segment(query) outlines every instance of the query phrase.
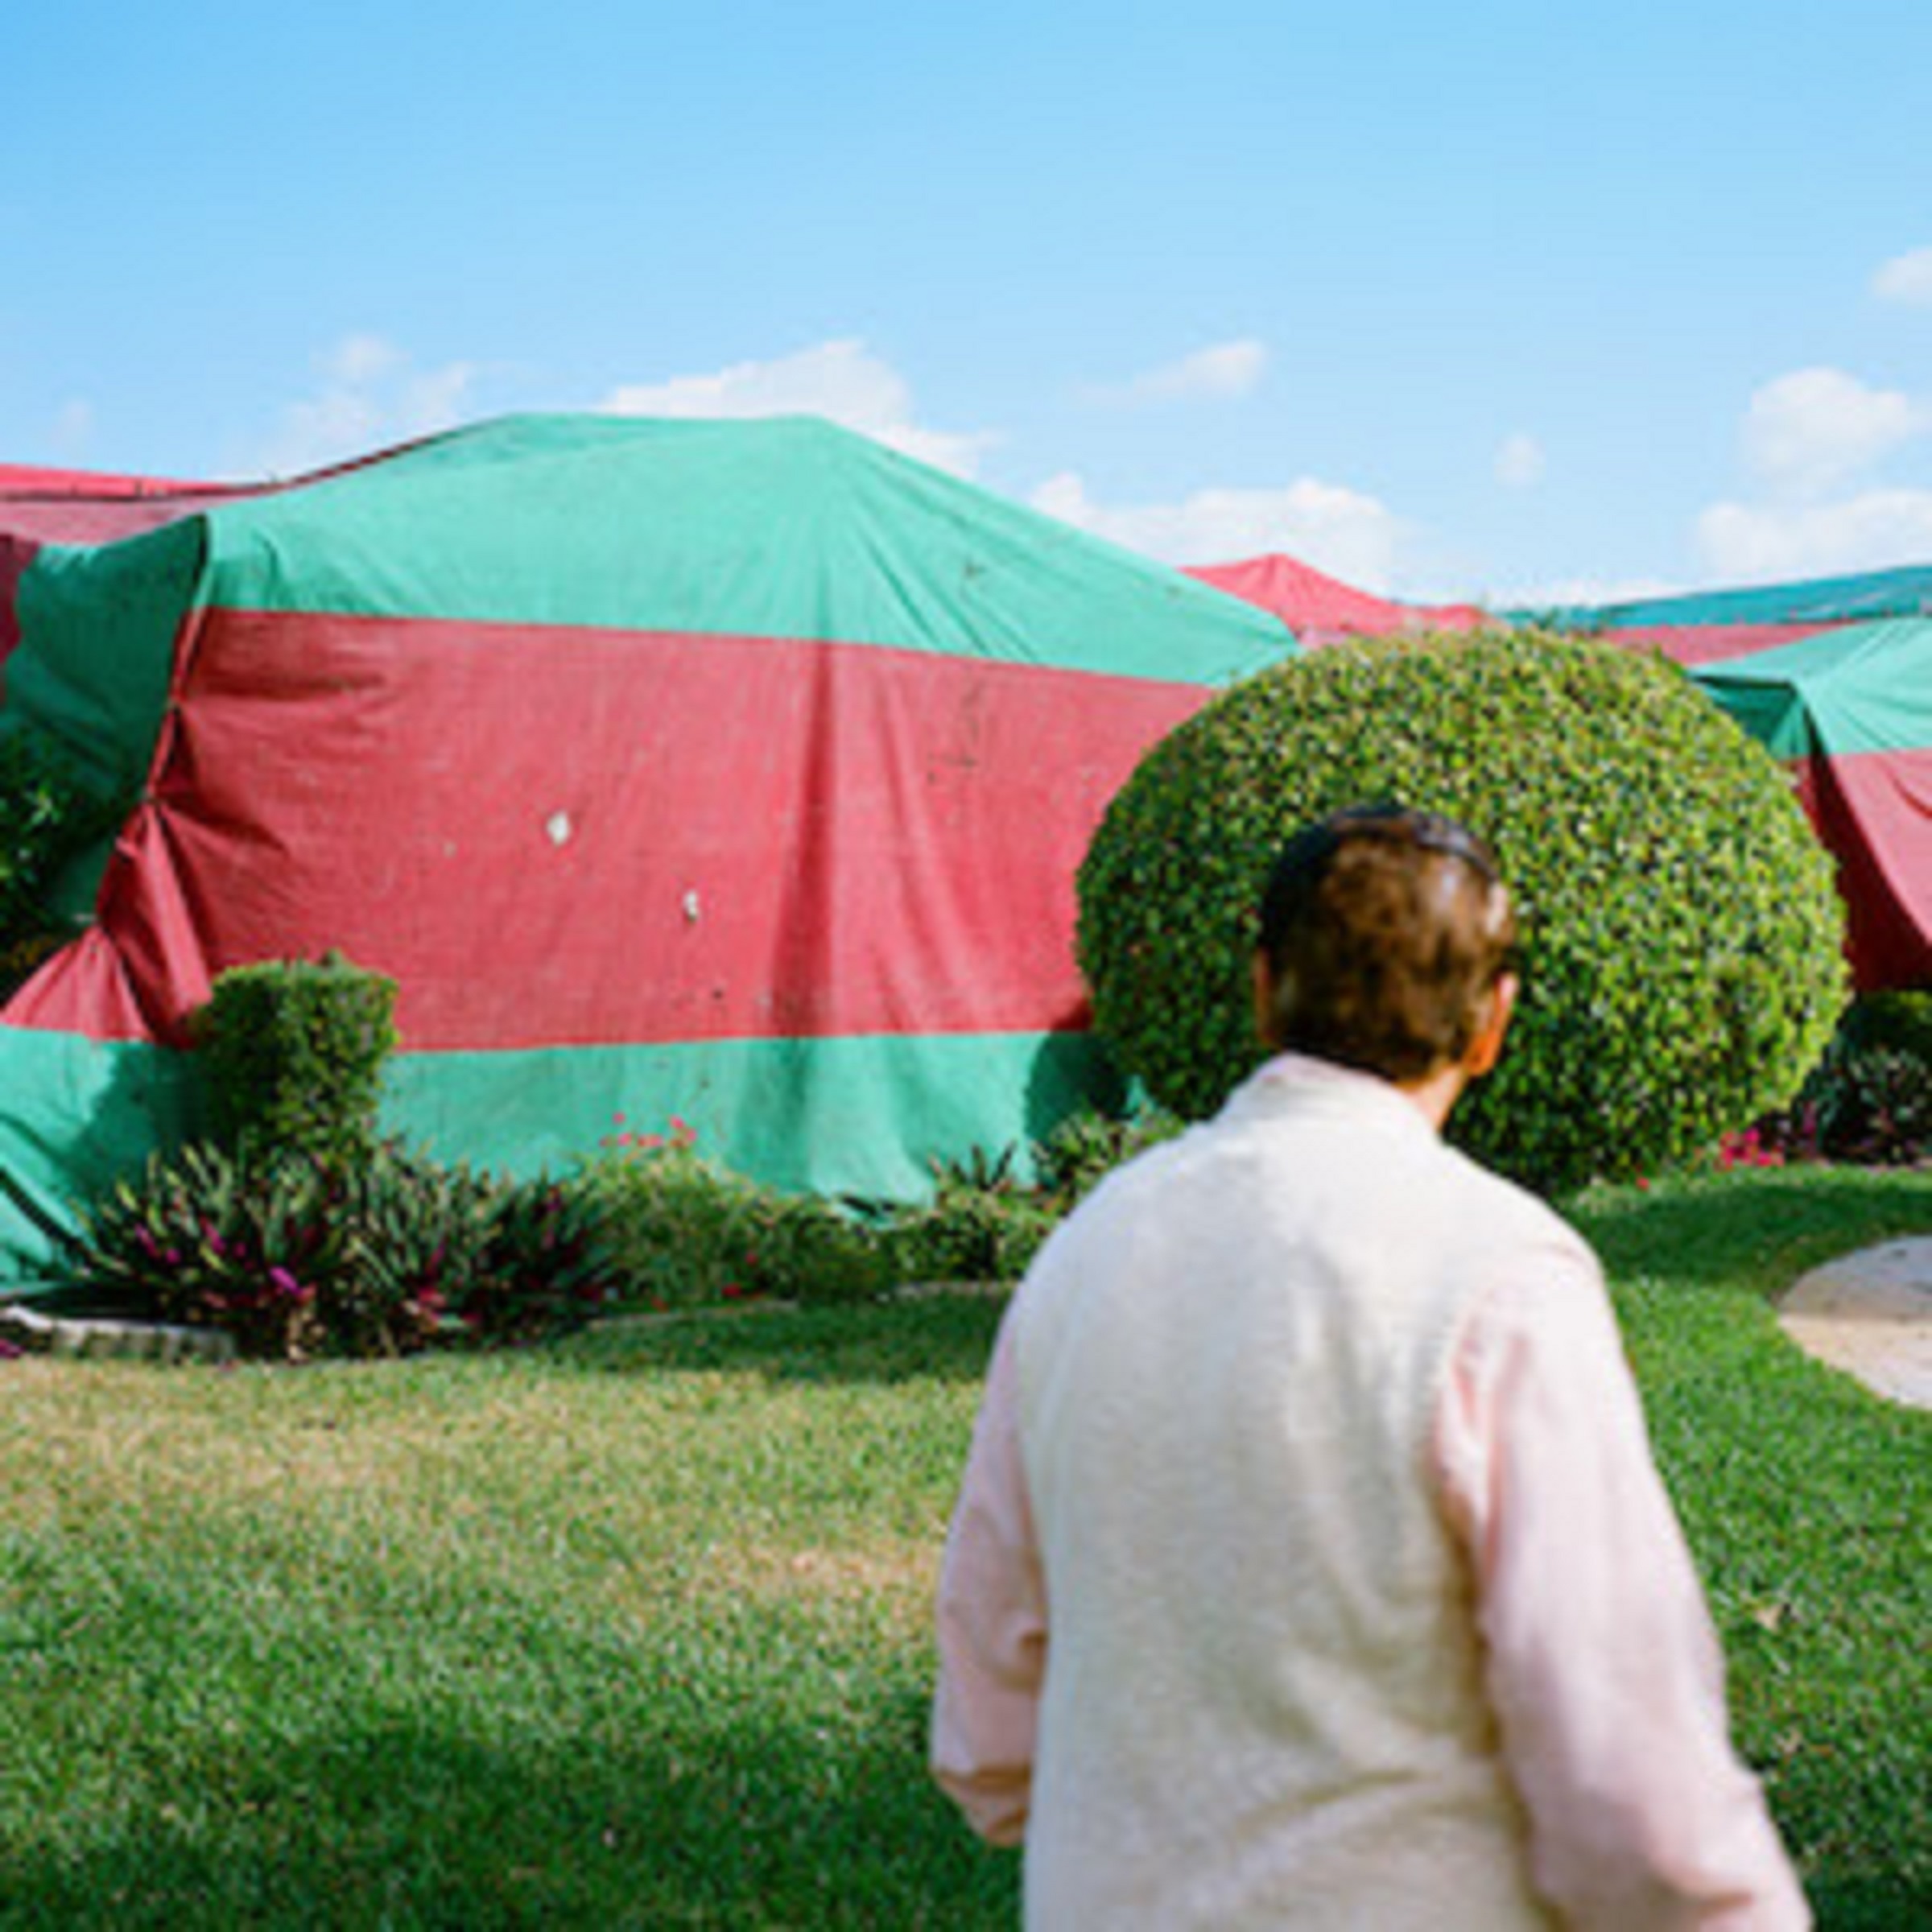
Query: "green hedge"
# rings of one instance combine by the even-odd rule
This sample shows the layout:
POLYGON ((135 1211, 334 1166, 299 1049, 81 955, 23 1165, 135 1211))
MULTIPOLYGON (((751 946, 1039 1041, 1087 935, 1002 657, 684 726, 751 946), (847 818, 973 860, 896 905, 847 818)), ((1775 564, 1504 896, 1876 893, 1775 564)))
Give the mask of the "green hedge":
POLYGON ((378 1113, 385 1065, 397 1041, 393 1017, 398 988, 393 980, 357 968, 333 951, 318 961, 274 961, 232 968, 217 977, 210 1000, 196 1017, 195 1036, 203 1063, 213 1138, 225 1149, 299 1152, 334 1162, 365 1159, 378 1142, 378 1113))
POLYGON ((1478 1157, 1548 1191, 1666 1165, 1790 1100, 1830 1038, 1847 993, 1834 872, 1777 764, 1671 664, 1607 645, 1530 631, 1331 647, 1295 658, 1226 692, 1151 749, 1109 807, 1079 874, 1079 949, 1103 1038, 1158 1102, 1192 1118, 1211 1113, 1257 1061, 1248 985, 1256 902, 1274 857, 1292 830, 1346 803, 1392 799, 1451 814, 1490 840, 1516 890, 1526 942, 1525 994, 1505 1063, 1459 1109, 1454 1133, 1478 1157))

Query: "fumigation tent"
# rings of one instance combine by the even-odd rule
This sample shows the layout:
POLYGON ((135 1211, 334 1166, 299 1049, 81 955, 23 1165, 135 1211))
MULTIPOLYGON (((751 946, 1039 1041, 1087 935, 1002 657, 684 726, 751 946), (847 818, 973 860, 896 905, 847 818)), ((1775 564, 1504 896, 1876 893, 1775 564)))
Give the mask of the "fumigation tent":
POLYGON ((229 493, 221 486, 171 483, 155 479, 0 464, 0 668, 18 641, 17 588, 34 555, 47 543, 98 545, 151 529, 229 493))
POLYGON ((1377 637, 1424 630, 1454 632, 1472 630, 1490 621, 1481 608, 1467 605, 1428 606, 1388 600, 1342 582, 1287 555, 1272 553, 1232 563, 1190 568, 1187 574, 1268 611, 1282 620, 1304 646, 1312 647, 1357 636, 1377 637))
POLYGON ((1189 572, 1280 617, 1305 646, 1425 630, 1463 631, 1488 623, 1546 622, 1671 656, 1740 724, 1785 762, 1820 839, 1835 857, 1847 914, 1848 950, 1857 985, 1864 990, 1932 984, 1932 566, 1606 605, 1488 613, 1473 605, 1430 606, 1386 601, 1333 580, 1289 557, 1271 555, 1189 572))
POLYGON ((1849 956, 1861 990, 1932 985, 1932 566, 1562 611, 1556 620, 1635 647, 1657 649, 1682 663, 1720 705, 1787 765, 1822 840, 1835 857, 1847 914, 1849 956))
POLYGON ((1103 1076, 1072 953, 1075 873, 1100 811, 1146 748, 1220 687, 1296 649, 1282 623, 1252 606, 813 419, 713 423, 533 416, 481 425, 297 486, 215 496, 121 542, 39 547, 23 568, 0 719, 50 733, 97 782, 126 785, 139 799, 89 891, 94 921, 0 1009, 0 1282, 47 1279, 75 1200, 185 1130, 189 1019, 225 967, 332 949, 397 980, 402 1049, 390 1072, 385 1125, 440 1154, 529 1171, 681 1118, 716 1159, 782 1187, 902 1199, 930 1185, 932 1164, 1036 1138, 1103 1076))

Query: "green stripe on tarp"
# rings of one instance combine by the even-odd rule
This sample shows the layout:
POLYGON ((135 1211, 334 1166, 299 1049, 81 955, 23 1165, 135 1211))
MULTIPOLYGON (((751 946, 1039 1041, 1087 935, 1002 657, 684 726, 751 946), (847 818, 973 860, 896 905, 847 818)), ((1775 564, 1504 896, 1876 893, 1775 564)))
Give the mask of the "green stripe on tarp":
POLYGON ((60 1285, 66 1270, 61 1242, 75 1228, 78 1205, 144 1161, 155 1145, 177 1145, 186 1133, 192 1098, 181 1055, 145 1044, 98 1042, 76 1035, 0 1026, 0 1090, 6 1101, 0 1114, 0 1294, 23 1296, 60 1285))
MULTIPOLYGON (((882 1201, 919 1199, 931 1191, 934 1163, 1016 1150, 1016 1172, 1030 1171, 1030 1147, 1084 1101, 1115 1100, 1118 1083, 1100 1047, 1087 1034, 1049 1033, 736 1041, 398 1056, 387 1070, 383 1127, 438 1156, 521 1174, 561 1171, 619 1134, 667 1134, 677 1120, 696 1129, 698 1150, 735 1171, 791 1191, 882 1201)), ((8 1095, 0 1141, 0 1292, 26 1299, 60 1286, 65 1271, 52 1229, 72 1229, 76 1202, 141 1163, 155 1146, 179 1145, 200 1106, 189 1056, 146 1044, 94 1042, 78 1035, 0 1027, 0 1088, 8 1095)))
POLYGON ((1134 676, 1219 684, 1249 674, 1294 649, 1280 621, 1221 592, 814 418, 717 423, 584 416, 527 416, 480 425, 302 486, 218 505, 204 513, 210 551, 196 601, 218 607, 844 642, 1134 676))
POLYGON ((1510 622, 1537 621, 1595 630, 1668 625, 1827 623, 1932 614, 1932 566, 1910 566, 1892 570, 1723 591, 1698 592, 1617 604, 1505 612, 1510 622))
POLYGON ((440 1153, 522 1172, 566 1162, 617 1133, 667 1133, 675 1118, 696 1130, 698 1149, 733 1170, 794 1191, 884 1199, 921 1199, 933 1186, 932 1162, 1013 1149, 1019 1158, 1084 1100, 1114 1091, 1108 1061, 1088 1034, 1030 1033, 736 1040, 398 1056, 389 1069, 384 1118, 391 1129, 440 1153))
POLYGON ((17 590, 22 642, 6 661, 4 681, 5 715, 47 733, 57 741, 82 778, 105 795, 138 788, 147 774, 169 688, 175 634, 200 567, 203 534, 197 520, 192 518, 98 548, 49 545, 35 555, 17 590))
POLYGON ((1692 678, 1776 756, 1788 760, 1820 754, 1837 758, 1932 748, 1932 620, 1901 620, 1830 630, 1779 648, 1693 669, 1692 678))

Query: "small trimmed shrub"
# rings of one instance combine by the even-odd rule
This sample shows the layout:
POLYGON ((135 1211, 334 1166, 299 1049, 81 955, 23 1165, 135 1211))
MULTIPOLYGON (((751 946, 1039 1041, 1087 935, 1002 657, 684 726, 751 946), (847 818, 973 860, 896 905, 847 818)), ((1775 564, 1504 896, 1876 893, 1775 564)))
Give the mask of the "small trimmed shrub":
POLYGON ((811 1196, 766 1194, 754 1215, 756 1245, 751 1276, 755 1292, 807 1305, 836 1305, 877 1299, 899 1285, 889 1252, 868 1226, 839 1203, 811 1196))
POLYGON ((886 1239, 895 1274, 902 1283, 1009 1282, 1022 1274, 1061 1215, 1063 1204, 1051 1195, 1016 1180, 1011 1151, 994 1159, 980 1155, 935 1169, 936 1191, 929 1203, 902 1210, 892 1219, 886 1239))
POLYGON ((675 1122, 668 1137, 625 1133, 606 1142, 604 1151, 585 1163, 577 1178, 584 1195, 600 1215, 625 1301, 655 1311, 708 1305, 747 1298, 757 1257, 749 1210, 754 1189, 699 1154, 691 1130, 675 1122))
POLYGON ((1045 1192, 1064 1211, 1076 1204, 1113 1170, 1142 1151, 1183 1131, 1185 1122, 1166 1109, 1148 1108, 1123 1119, 1089 1110, 1077 1113, 1063 1121, 1035 1150, 1035 1166, 1045 1192))
POLYGON ((393 1016, 398 988, 392 979, 357 968, 332 950, 319 961, 273 961, 232 968, 216 978, 210 1000, 196 1018, 195 1036, 205 1079, 213 1138, 229 1150, 304 1153, 329 1163, 368 1159, 378 1141, 378 1112, 385 1064, 397 1041, 393 1016))
POLYGON ((889 1260, 870 1228, 832 1203, 783 1194, 720 1167, 699 1153, 692 1129, 675 1121, 667 1136, 621 1133, 583 1167, 577 1183, 598 1216, 624 1301, 657 1311, 766 1298, 817 1302, 860 1300, 880 1294, 893 1286, 889 1260))
POLYGON ((1831 866, 1777 764, 1671 664, 1608 645, 1525 631, 1330 647, 1290 661, 1224 693, 1150 750, 1105 814, 1079 874, 1079 955, 1094 997, 1097 1031, 1158 1102, 1189 1118, 1210 1113, 1257 1061, 1249 983, 1256 904, 1274 857, 1298 825, 1342 804, 1387 799, 1451 813, 1491 841, 1516 892, 1525 941, 1525 991, 1503 1066, 1458 1108, 1453 1133, 1477 1157, 1549 1192, 1668 1166, 1789 1100, 1831 1037, 1845 998, 1842 911, 1831 866))

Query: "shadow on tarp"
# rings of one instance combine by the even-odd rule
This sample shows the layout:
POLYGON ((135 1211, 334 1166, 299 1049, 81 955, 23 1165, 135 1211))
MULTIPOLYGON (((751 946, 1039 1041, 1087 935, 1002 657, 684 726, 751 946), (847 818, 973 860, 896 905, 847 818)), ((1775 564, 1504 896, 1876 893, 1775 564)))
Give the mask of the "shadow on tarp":
POLYGON ((0 1025, 0 1296, 72 1312, 123 1313, 89 1299, 75 1282, 71 1249, 81 1205, 142 1166, 156 1148, 176 1146, 200 1125, 201 1099, 188 1055, 140 1044, 94 1042, 73 1035, 0 1025))

